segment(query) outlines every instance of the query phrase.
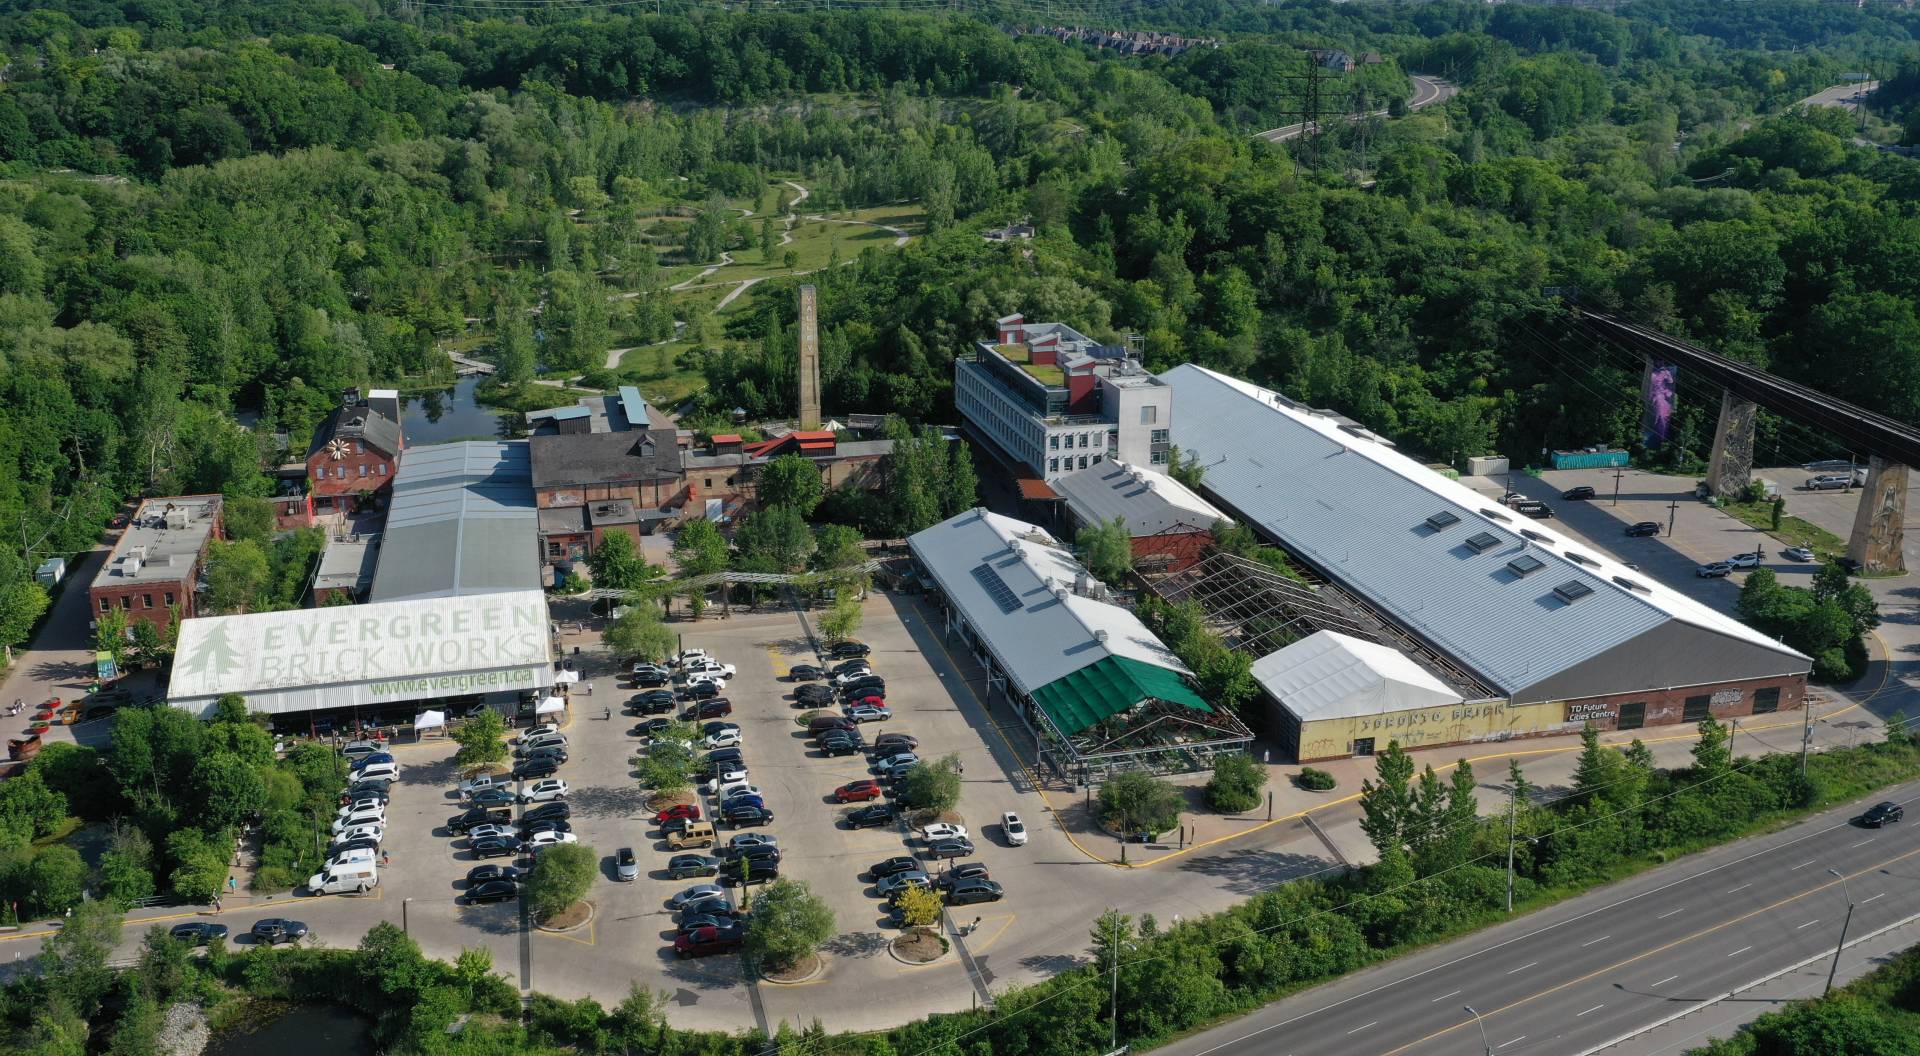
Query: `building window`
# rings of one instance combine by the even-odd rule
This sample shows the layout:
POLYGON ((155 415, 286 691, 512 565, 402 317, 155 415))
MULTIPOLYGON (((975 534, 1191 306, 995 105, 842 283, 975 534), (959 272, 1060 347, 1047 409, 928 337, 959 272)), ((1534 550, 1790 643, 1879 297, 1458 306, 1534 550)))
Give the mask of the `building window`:
POLYGON ((1057 472, 1059 468, 1059 459, 1057 456, 1048 458, 1048 472, 1057 472))
POLYGON ((1140 409, 1140 424, 1145 425, 1151 425, 1157 423, 1157 405, 1143 405, 1140 409))
POLYGON ((1155 449, 1150 454, 1150 463, 1156 465, 1167 464, 1167 452, 1162 449, 1155 449))
POLYGON ((1711 695, 1701 695, 1685 698, 1682 722, 1697 722, 1710 717, 1711 695))
POLYGON ((1099 465, 1102 460, 1102 456, 1096 453, 1092 458, 1092 464, 1099 465))
POLYGON ((1060 438, 1058 434, 1049 434, 1049 448, 1055 450, 1059 449, 1060 443, 1060 438))
POLYGON ((1773 713, 1778 710, 1781 693, 1780 687, 1769 687, 1756 690, 1754 695, 1753 714, 1759 714, 1773 713))
POLYGON ((1154 429, 1150 435, 1150 442, 1156 444, 1164 444, 1169 442, 1169 430, 1165 429, 1154 429))
POLYGON ((1090 434, 1086 433, 1079 434, 1079 447, 1083 449, 1090 447, 1090 434))
POLYGON ((1105 442, 1105 434, 1101 433, 1093 433, 1092 438, 1094 447, 1099 448, 1103 447, 1105 442))
POLYGON ((141 607, 144 609, 151 609, 153 606, 153 594, 147 593, 142 595, 142 603, 141 607))
POLYGON ((358 465, 358 476, 364 478, 368 472, 368 467, 364 464, 358 465))
POLYGON ((387 466, 384 462, 378 464, 376 468, 376 475, 383 476, 387 475, 387 466))
POLYGON ((99 598, 99 607, 102 612, 106 612, 110 610, 111 606, 111 599, 106 597, 99 598))
POLYGON ((132 610, 132 595, 127 595, 120 598, 121 607, 125 610, 132 610))
POLYGON ((1088 468, 1089 463, 1088 456, 1084 455, 1079 456, 1078 468, 1083 469, 1088 468))
POLYGON ((170 608, 176 603, 174 593, 170 591, 164 593, 164 604, 170 608))
POLYGON ((704 478, 704 487, 710 489, 713 487, 713 483, 712 478, 704 478))

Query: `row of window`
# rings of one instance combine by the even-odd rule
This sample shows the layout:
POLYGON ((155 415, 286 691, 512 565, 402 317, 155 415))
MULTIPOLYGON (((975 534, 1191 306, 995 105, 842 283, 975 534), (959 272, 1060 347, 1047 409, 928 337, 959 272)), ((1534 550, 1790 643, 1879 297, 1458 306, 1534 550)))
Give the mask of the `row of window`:
MULTIPOLYGON (((140 609, 154 609, 154 595, 150 593, 140 595, 140 609)), ((100 597, 99 602, 100 611, 104 613, 111 610, 113 599, 109 597, 100 597)), ((171 590, 163 593, 163 607, 172 607, 176 601, 175 595, 171 590)), ((119 600, 123 609, 130 609, 134 608, 132 595, 120 595, 119 600)))
MULTIPOLYGON (((334 477, 344 479, 349 476, 348 467, 344 466, 335 467, 334 477)), ((380 476, 387 476, 387 465, 383 462, 375 465, 373 475, 380 476)), ((315 479, 319 480, 327 478, 327 467, 321 466, 315 470, 315 479)), ((369 475, 369 467, 363 463, 357 466, 359 477, 363 478, 369 475)))
MULTIPOLYGON (((1047 470, 1051 473, 1055 472, 1070 471, 1076 468, 1074 464, 1074 456, 1049 457, 1047 470)), ((1085 469, 1092 465, 1098 465, 1102 460, 1102 456, 1096 454, 1091 456, 1085 455, 1078 456, 1078 469, 1085 469)))
POLYGON ((1064 447, 1069 449, 1076 446, 1075 437, 1077 436, 1077 446, 1083 449, 1091 447, 1104 447, 1106 432, 1083 432, 1076 434, 1049 433, 1049 450, 1060 450, 1064 447))
POLYGON ((967 418, 986 431, 1008 451, 1030 457, 1037 468, 1040 450, 1042 427, 996 388, 978 378, 962 364, 958 376, 955 405, 967 418))

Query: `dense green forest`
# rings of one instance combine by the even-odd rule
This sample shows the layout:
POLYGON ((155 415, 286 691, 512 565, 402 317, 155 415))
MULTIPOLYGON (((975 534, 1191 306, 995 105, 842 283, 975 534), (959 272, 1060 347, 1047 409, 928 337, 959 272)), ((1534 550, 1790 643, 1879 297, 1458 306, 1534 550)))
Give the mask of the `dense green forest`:
MULTIPOLYGON (((797 180, 829 214, 911 202, 924 224, 906 249, 838 256, 820 273, 827 405, 950 421, 951 359, 1007 311, 1067 321, 1097 335, 1141 333, 1152 366, 1199 361, 1346 411, 1434 460, 1591 443, 1636 444, 1638 363, 1568 328, 1557 292, 1637 317, 1898 417, 1920 419, 1916 162, 1872 145, 1906 137, 1920 15, 1777 0, 1739 5, 1653 0, 1606 12, 1518 5, 1193 2, 1139 7, 1138 27, 1207 32, 1225 43, 1172 57, 1124 58, 1002 29, 1037 9, 992 5, 945 13, 542 6, 514 20, 456 5, 9 1, 0 18, 0 537, 23 541, 0 560, 0 641, 20 642, 45 603, 25 573, 39 557, 86 548, 117 501, 142 490, 223 490, 241 506, 265 493, 279 437, 297 450, 345 385, 444 383, 447 342, 499 359, 509 379, 591 372, 610 343, 663 341, 684 309, 665 276, 756 240, 722 204, 769 205, 778 180, 797 180), (1378 51, 1386 61, 1327 81, 1328 106, 1392 115, 1331 122, 1325 136, 1275 147, 1249 136, 1298 112, 1308 46, 1378 51), (1887 103, 1862 129, 1842 110, 1799 112, 1791 103, 1858 69, 1888 78, 1887 103), (1405 114, 1408 71, 1448 75, 1462 91, 1445 105, 1405 114), (978 231, 1026 215, 1041 234, 1019 250, 982 241, 978 231), (686 239, 659 237, 659 217, 689 220, 686 239)), ((701 308, 677 368, 705 375, 690 413, 740 406, 759 416, 791 411, 791 278, 773 277, 721 317, 701 308)), ((1708 436, 1715 395, 1686 387, 1677 441, 1649 459, 1689 466, 1708 436)), ((1836 453, 1826 437, 1768 418, 1761 458, 1796 462, 1836 453)))

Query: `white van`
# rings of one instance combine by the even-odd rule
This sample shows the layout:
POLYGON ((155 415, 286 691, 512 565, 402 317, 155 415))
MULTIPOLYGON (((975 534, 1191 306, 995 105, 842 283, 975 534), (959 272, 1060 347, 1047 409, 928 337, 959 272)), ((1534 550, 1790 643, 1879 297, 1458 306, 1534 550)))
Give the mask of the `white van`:
POLYGON ((331 830, 337 835, 349 830, 365 826, 384 825, 384 809, 379 807, 370 807, 357 810, 350 814, 336 818, 331 830))
POLYGON ((373 861, 333 864, 324 871, 310 878, 307 887, 310 892, 316 894, 342 893, 349 892, 365 893, 378 884, 377 869, 373 861))
POLYGON ((326 861, 325 868, 329 869, 348 866, 374 863, 376 852, 370 848, 357 848, 342 853, 326 861))
POLYGON ((383 762, 370 764, 362 769, 355 777, 356 783, 374 780, 397 780, 398 774, 398 767, 396 762, 383 762))

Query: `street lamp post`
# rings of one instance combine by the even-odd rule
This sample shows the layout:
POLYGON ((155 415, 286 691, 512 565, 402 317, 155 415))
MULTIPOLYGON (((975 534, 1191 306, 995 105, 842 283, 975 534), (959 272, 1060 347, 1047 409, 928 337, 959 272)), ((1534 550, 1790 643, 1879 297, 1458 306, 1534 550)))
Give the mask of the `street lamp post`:
POLYGON ((1515 818, 1517 796, 1514 792, 1510 790, 1508 816, 1508 843, 1506 899, 1506 911, 1510 916, 1513 910, 1514 876, 1515 818))
POLYGON ((1473 1016, 1482 1034, 1485 1056, 1493 1056, 1493 1049, 1486 1031, 1483 1018, 1471 1005, 1463 1006, 1464 1010, 1473 1016))
POLYGON ((1833 959, 1823 992, 1823 996, 1831 991, 1839 962, 1855 907, 1845 875, 1830 867, 1827 872, 1841 881, 1848 906, 1836 946, 1833 959))
POLYGON ((403 918, 403 934, 410 934, 409 919, 408 911, 413 898, 411 897, 405 897, 402 902, 403 918))

